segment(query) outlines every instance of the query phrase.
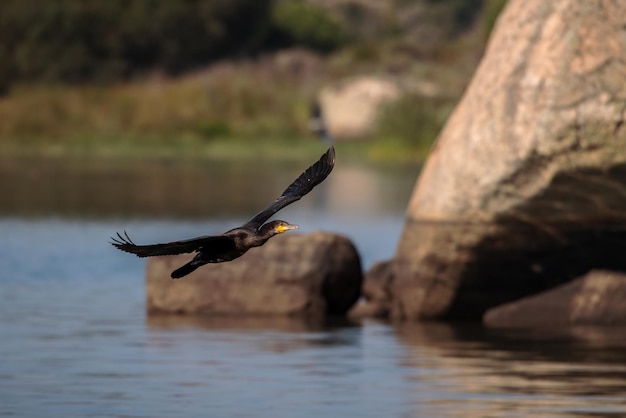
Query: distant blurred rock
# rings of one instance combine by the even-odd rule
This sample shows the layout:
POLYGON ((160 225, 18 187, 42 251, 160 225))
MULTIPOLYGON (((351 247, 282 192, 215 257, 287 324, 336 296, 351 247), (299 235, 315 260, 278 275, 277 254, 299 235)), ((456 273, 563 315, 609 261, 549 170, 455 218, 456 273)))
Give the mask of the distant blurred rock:
POLYGON ((161 312, 196 314, 251 315, 323 316, 329 314, 343 315, 359 299, 362 280, 362 273, 359 255, 350 240, 342 236, 329 233, 318 232, 309 234, 292 234, 276 237, 261 247, 252 249, 242 257, 231 262, 206 265, 190 275, 178 280, 171 280, 170 272, 190 259, 190 255, 160 257, 148 259, 146 276, 147 308, 150 313, 161 312))
POLYGON ((480 318, 488 308, 562 284, 594 268, 626 270, 626 261, 620 243, 626 242, 626 82, 626 31, 626 1, 581 2, 576 0, 510 0, 499 18, 485 54, 468 89, 442 131, 416 185, 408 208, 407 219, 393 264, 393 280, 391 285, 392 315, 397 318, 480 318))
POLYGON ((400 94, 398 86, 389 80, 371 76, 346 81, 340 85, 324 88, 320 94, 320 103, 324 113, 328 130, 334 138, 357 138, 366 135, 373 128, 382 105, 398 98, 400 94))
POLYGON ((583 277, 539 294, 493 308, 487 311, 484 318, 484 324, 491 327, 524 328, 549 328, 558 329, 566 326, 577 325, 626 325, 626 274, 608 271, 598 270, 589 273, 583 277))

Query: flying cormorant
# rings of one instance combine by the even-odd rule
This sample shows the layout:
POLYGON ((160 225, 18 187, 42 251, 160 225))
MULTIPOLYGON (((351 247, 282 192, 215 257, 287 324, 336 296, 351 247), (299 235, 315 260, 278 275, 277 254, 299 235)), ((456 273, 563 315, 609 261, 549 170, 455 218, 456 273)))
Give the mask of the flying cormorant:
POLYGON ((111 244, 120 250, 134 254, 140 257, 146 257, 196 252, 195 256, 191 261, 172 272, 170 277, 177 279, 189 274, 204 264, 230 261, 239 257, 251 248, 262 245, 273 236, 299 227, 280 220, 276 220, 266 223, 268 219, 281 209, 303 197, 328 176, 334 167, 335 157, 334 147, 331 146, 323 156, 314 164, 307 169, 269 206, 243 225, 216 236, 204 236, 191 239, 151 245, 135 245, 126 232, 122 235, 117 232, 117 238, 113 237, 111 244))

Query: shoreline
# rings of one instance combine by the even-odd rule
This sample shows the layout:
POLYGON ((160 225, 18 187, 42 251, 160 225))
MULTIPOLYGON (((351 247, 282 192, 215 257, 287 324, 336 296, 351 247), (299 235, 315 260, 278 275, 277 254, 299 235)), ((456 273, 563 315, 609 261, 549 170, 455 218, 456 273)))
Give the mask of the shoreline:
MULTIPOLYGON (((288 141, 275 139, 250 141, 236 139, 213 141, 208 143, 201 141, 182 141, 168 144, 162 141, 151 143, 150 139, 122 140, 109 140, 101 139, 82 142, 73 140, 54 142, 30 141, 20 144, 14 141, 0 141, 0 159, 15 158, 47 158, 132 159, 176 159, 187 160, 252 161, 261 159, 267 161, 302 161, 309 160, 325 150, 329 145, 313 139, 296 139, 288 141)), ((430 149, 418 149, 373 141, 362 140, 358 141, 334 142, 334 144, 342 158, 351 161, 363 161, 381 163, 422 164, 430 149)))

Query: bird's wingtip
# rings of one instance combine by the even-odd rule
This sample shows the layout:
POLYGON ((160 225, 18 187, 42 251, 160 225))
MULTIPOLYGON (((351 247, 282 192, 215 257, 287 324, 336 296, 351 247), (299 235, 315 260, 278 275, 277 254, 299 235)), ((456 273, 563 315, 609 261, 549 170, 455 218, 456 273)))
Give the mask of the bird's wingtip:
POLYGON ((117 231, 116 236, 111 237, 110 244, 119 249, 123 251, 128 251, 129 246, 136 246, 136 245, 129 236, 124 229, 123 235, 118 232, 117 231))
POLYGON ((331 145, 327 151, 326 154, 328 160, 331 165, 334 165, 335 161, 335 150, 334 145, 331 145))

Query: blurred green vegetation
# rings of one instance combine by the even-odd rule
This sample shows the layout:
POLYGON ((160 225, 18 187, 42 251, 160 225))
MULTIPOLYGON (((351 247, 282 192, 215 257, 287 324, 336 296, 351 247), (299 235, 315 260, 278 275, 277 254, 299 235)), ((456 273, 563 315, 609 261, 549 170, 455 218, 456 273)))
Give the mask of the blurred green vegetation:
POLYGON ((298 45, 302 47, 320 51, 331 51, 346 43, 348 36, 346 28, 331 14, 313 4, 302 1, 284 0, 278 0, 275 4, 271 18, 271 23, 275 45, 298 45))
POLYGON ((410 159, 417 160, 424 159, 432 144, 453 108, 455 100, 443 97, 427 97, 417 94, 408 94, 382 108, 374 135, 377 139, 376 144, 370 151, 377 159, 396 159, 407 158, 407 149, 410 153, 410 159))
POLYGON ((377 129, 366 144, 366 152, 378 158, 425 154, 467 83, 483 49, 485 40, 505 0, 185 0, 170 2, 151 0, 110 1, 84 0, 2 0, 0 10, 0 149, 13 151, 150 152, 156 150, 223 150, 226 145, 252 149, 268 141, 283 143, 314 143, 307 127, 309 106, 321 87, 355 74, 386 74, 400 81, 421 80, 437 86, 437 94, 428 97, 409 90, 407 96, 388 106, 380 116, 377 129))
POLYGON ((179 73, 231 54, 234 44, 240 53, 253 50, 262 42, 271 11, 271 0, 233 0, 213 1, 191 0, 176 1, 136 0, 127 1, 117 0, 104 1, 92 0, 3 0, 0 4, 0 36, 2 47, 0 58, 0 71, 6 83, 11 80, 38 80, 49 82, 111 81, 131 76, 146 70, 159 69, 169 74, 179 73))
POLYGON ((485 38, 488 38, 492 31, 496 23, 497 19, 501 12, 504 8, 508 0, 490 0, 486 5, 483 14, 483 28, 485 38))
POLYGON ((58 85, 24 84, 17 85, 10 95, 0 100, 0 112, 3 122, 0 126, 0 147, 27 150, 52 150, 67 147, 85 150, 110 147, 120 150, 129 148, 144 149, 169 147, 173 149, 202 147, 218 141, 235 141, 250 144, 310 137, 307 128, 309 100, 316 84, 306 81, 303 74, 291 70, 289 65, 283 65, 280 56, 236 63, 224 62, 182 77, 172 78, 155 77, 123 83, 62 86, 58 85))

